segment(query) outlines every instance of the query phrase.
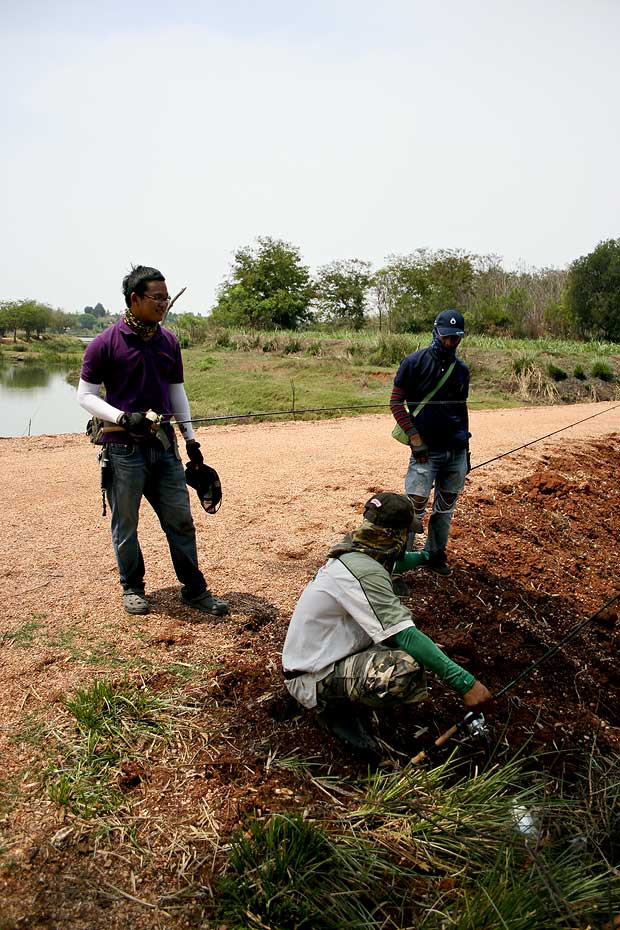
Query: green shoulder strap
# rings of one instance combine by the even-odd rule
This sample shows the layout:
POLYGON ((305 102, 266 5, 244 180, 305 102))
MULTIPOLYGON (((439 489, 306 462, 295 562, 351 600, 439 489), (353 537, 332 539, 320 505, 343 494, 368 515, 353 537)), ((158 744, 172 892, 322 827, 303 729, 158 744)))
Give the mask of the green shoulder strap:
MULTIPOLYGON (((411 416, 416 417, 446 381, 452 372, 455 366, 455 362, 452 362, 439 381, 420 402, 416 407, 411 416)), ((399 425, 395 424, 391 434, 393 438, 405 445, 409 446, 409 438, 399 425)))
POLYGON ((438 383, 430 391, 416 407, 412 414, 414 418, 419 415, 419 414, 428 401, 429 402, 436 393, 443 385, 445 383, 455 367, 455 362, 452 362, 443 375, 438 383))

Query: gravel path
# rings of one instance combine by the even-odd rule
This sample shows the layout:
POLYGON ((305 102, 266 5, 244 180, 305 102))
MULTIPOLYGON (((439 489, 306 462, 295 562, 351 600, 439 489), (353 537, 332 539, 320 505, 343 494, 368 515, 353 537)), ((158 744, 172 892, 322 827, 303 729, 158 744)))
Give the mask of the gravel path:
MULTIPOLYGON (((359 516, 361 505, 375 489, 402 490, 407 450, 389 437, 393 419, 383 414, 340 419, 203 428, 197 432, 206 458, 222 475, 225 502, 216 517, 194 508, 202 565, 209 584, 218 593, 249 592, 288 610, 329 544, 359 516)), ((102 518, 95 448, 80 434, 0 440, 0 475, 3 492, 0 595, 4 609, 0 630, 10 629, 35 614, 45 613, 47 622, 96 624, 124 619, 107 520, 102 518)), ((473 472, 470 481, 477 486, 523 473, 549 449, 620 430, 620 407, 610 402, 559 407, 521 408, 471 412, 473 464, 596 413, 602 414, 549 440, 473 472)), ((151 628, 161 613, 186 619, 190 616, 173 595, 177 587, 164 538, 147 504, 142 510, 140 534, 147 567, 147 588, 155 597, 155 609, 148 622, 151 628)))

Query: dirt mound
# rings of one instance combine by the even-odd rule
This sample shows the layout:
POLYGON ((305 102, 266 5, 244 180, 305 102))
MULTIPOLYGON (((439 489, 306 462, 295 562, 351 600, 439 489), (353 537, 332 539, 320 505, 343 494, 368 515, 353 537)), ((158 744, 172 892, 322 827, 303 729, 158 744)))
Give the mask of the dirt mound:
MULTIPOLYGON (((419 627, 443 646, 448 654, 482 680, 496 693, 620 590, 617 586, 619 489, 614 477, 620 446, 619 440, 597 442, 568 456, 547 456, 542 466, 522 480, 464 496, 455 516, 452 547, 453 577, 444 580, 419 569, 406 575, 412 595, 406 600, 419 627)), ((567 764, 593 742, 602 750, 620 750, 620 665, 617 659, 620 631, 613 608, 586 626, 579 635, 511 690, 489 710, 489 716, 507 751, 514 751, 527 742, 530 752, 544 751, 548 765, 567 764)), ((459 711, 453 695, 437 682, 432 685, 432 700, 415 709, 415 726, 411 725, 413 711, 405 709, 384 714, 379 723, 381 736, 399 753, 412 756, 420 747, 415 735, 426 726, 429 740, 453 723, 459 711)), ((255 709, 263 717, 262 736, 271 727, 270 742, 281 752, 289 752, 301 744, 309 754, 327 745, 338 756, 339 749, 316 726, 311 715, 302 714, 283 722, 287 709, 277 670, 270 676, 258 675, 256 692, 272 688, 275 700, 255 709), (278 719, 275 727, 267 721, 271 712, 278 719)), ((261 655, 241 673, 235 659, 235 674, 246 678, 242 691, 246 708, 251 692, 250 681, 273 654, 272 639, 283 641, 287 618, 278 618, 260 632, 270 638, 254 642, 253 651, 261 655)), ((244 746, 250 737, 241 714, 236 721, 244 746)))

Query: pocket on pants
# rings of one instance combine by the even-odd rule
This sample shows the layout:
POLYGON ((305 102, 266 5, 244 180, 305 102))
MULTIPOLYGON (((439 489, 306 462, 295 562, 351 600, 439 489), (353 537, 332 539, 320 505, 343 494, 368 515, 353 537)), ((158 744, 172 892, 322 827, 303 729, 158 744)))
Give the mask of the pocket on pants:
POLYGON ((116 457, 126 457, 131 455, 135 451, 135 447, 133 444, 109 443, 108 448, 111 456, 116 457))

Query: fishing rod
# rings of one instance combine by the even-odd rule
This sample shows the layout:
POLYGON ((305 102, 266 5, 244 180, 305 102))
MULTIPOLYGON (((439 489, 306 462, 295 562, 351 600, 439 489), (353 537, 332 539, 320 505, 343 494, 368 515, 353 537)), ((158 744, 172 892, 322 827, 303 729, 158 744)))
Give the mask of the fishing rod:
MULTIPOLYGON (((578 635, 583 629, 597 618, 606 613, 613 604, 620 599, 620 593, 617 593, 593 614, 578 623, 557 643, 552 646, 540 657, 523 670, 497 693, 492 696, 494 701, 502 697, 517 684, 529 676, 542 664, 578 635)), ((472 710, 467 712, 461 720, 442 733, 434 742, 434 747, 438 748, 445 744, 449 739, 458 733, 466 732, 475 737, 489 739, 483 712, 476 710, 472 710)), ((427 758, 427 752, 423 750, 411 759, 413 764, 419 764, 427 758)))
MULTIPOLYGON (((248 419, 261 417, 320 412, 332 412, 340 410, 372 409, 389 407, 389 404, 360 404, 358 405, 341 405, 330 407, 306 408, 296 408, 284 410, 276 410, 253 413, 252 412, 208 417, 194 417, 183 420, 175 421, 178 425, 190 423, 219 422, 236 419, 248 419)), ((513 453, 596 417, 620 408, 620 403, 610 408, 603 410, 523 444, 472 467, 472 471, 513 453)), ((445 403, 443 400, 435 403, 445 403)))
POLYGON ((620 593, 617 593, 592 615, 581 621, 561 639, 558 643, 551 647, 538 659, 520 673, 494 696, 494 701, 503 696, 517 684, 525 678, 530 676, 535 669, 558 651, 566 644, 577 636, 580 631, 607 611, 613 603, 620 599, 620 593))
POLYGON ((331 407, 305 408, 298 408, 283 410, 276 410, 253 413, 252 412, 208 417, 196 417, 184 420, 174 420, 177 425, 190 423, 211 422, 218 422, 227 420, 264 417, 271 416, 319 412, 331 412, 339 410, 368 409, 390 406, 385 404, 361 404, 359 405, 342 405, 331 407))
POLYGON ((164 325, 163 324, 168 314, 179 297, 186 291, 187 287, 185 285, 171 300, 167 307, 165 312, 162 318, 160 325, 164 325))

